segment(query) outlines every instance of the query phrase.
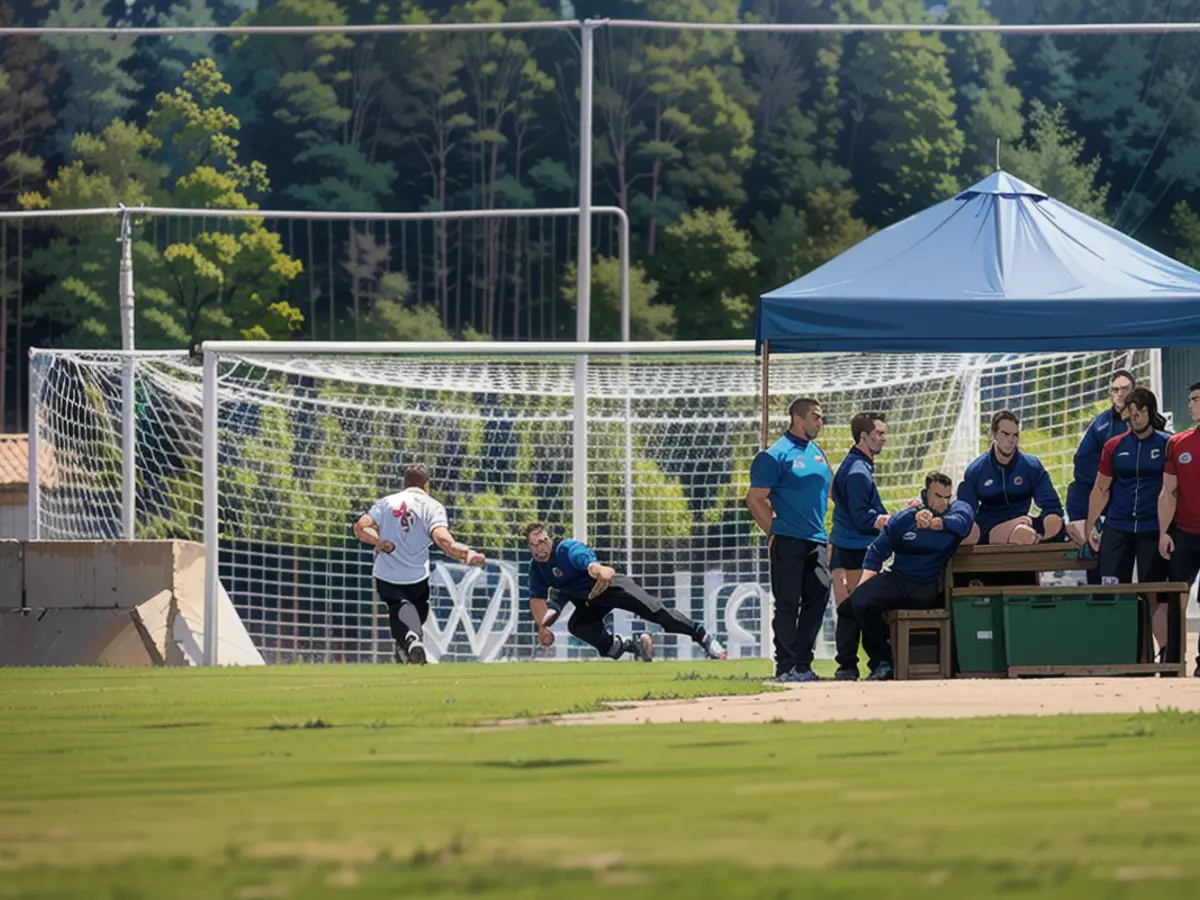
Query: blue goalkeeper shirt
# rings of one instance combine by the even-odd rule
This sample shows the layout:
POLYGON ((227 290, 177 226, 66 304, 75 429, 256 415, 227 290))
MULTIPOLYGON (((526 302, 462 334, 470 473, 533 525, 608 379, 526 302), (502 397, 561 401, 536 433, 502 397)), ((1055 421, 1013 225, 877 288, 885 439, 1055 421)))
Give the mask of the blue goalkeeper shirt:
POLYGON ((589 564, 598 561, 595 552, 583 542, 572 539, 556 541, 548 562, 540 562, 531 558, 529 570, 530 598, 548 599, 548 590, 552 587, 559 591, 565 599, 586 599, 595 583, 587 571, 589 564))
POLYGON ((788 431, 769 448, 758 453, 752 463, 750 473, 751 488, 770 488, 769 498, 774 514, 772 534, 821 543, 827 540, 825 524, 832 470, 823 452, 815 442, 807 440, 788 431))

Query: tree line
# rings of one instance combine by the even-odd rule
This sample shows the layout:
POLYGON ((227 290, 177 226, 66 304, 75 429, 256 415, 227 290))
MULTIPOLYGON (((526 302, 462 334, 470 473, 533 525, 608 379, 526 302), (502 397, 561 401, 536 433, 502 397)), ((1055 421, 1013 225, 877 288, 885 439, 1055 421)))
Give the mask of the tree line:
MULTIPOLYGON (((1198 174, 1200 39, 1189 35, 767 34, 602 29, 597 33, 594 132, 595 203, 621 206, 633 220, 632 329, 634 339, 724 339, 750 334, 757 295, 805 273, 872 233, 976 181, 1001 161, 1004 168, 1064 201, 1188 263, 1200 263, 1200 219, 1192 209, 1198 174)), ((137 204, 242 210, 401 211, 574 206, 577 199, 579 49, 574 31, 515 31, 486 33, 148 38, 4 37, 0 59, 0 209, 27 210, 137 204)), ((569 218, 410 224, 149 218, 134 223, 139 346, 180 348, 210 337, 357 339, 556 339, 574 336, 575 223, 569 218)), ((272 25, 530 21, 593 16, 687 21, 1012 23, 1139 21, 1145 8, 1129 0, 1094 5, 1076 0, 959 0, 928 7, 919 0, 633 0, 627 2, 343 0, 63 0, 16 0, 0 6, 0 25, 272 25)), ((0 427, 21 428, 25 350, 30 346, 119 347, 116 221, 83 218, 0 224, 0 427)), ((592 335, 618 338, 619 270, 613 224, 596 218, 592 335)), ((1176 0, 1154 18, 1195 22, 1200 0, 1176 0)))

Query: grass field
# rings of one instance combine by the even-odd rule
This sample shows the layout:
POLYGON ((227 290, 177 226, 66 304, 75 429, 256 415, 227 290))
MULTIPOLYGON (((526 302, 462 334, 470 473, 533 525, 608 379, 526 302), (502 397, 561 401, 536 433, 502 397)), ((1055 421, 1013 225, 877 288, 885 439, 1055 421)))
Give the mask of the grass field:
POLYGON ((479 728, 483 720, 595 709, 598 701, 761 691, 767 662, 716 664, 542 664, 405 667, 279 667, 249 670, 0 670, 0 898, 192 898, 613 897, 929 897, 1189 898, 1200 884, 1200 716, 1168 712, 1131 716, 870 723, 677 726, 479 728))

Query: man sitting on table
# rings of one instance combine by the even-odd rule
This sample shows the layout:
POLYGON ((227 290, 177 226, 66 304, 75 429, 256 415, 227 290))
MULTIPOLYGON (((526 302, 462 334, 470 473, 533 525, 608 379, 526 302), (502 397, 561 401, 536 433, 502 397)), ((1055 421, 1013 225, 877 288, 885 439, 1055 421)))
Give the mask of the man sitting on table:
POLYGON ((893 677, 892 654, 886 612, 898 609, 933 609, 940 604, 939 581, 949 561, 974 524, 974 511, 967 503, 953 499, 952 480, 938 471, 926 476, 919 507, 910 506, 890 518, 867 552, 860 581, 847 603, 861 630, 863 646, 868 656, 871 673, 866 680, 889 680, 893 677), (891 570, 881 573, 884 562, 894 556, 891 570))
POLYGON ((1018 448, 1020 427, 1018 417, 1008 409, 994 414, 991 425, 992 447, 968 466, 958 490, 957 497, 975 512, 975 525, 963 544, 1031 544, 1061 539, 1064 510, 1049 474, 1037 457, 1024 453, 1018 448), (1042 513, 1037 518, 1029 516, 1034 501, 1042 513))

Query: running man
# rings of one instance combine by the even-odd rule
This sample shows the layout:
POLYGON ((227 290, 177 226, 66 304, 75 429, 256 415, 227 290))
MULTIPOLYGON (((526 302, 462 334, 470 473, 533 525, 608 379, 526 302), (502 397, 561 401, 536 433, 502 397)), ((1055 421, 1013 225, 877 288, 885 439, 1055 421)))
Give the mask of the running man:
POLYGON ((875 483, 874 461, 886 443, 886 424, 881 413, 861 412, 851 420, 851 433, 854 444, 833 477, 831 495, 834 503, 829 562, 832 576, 836 621, 837 663, 836 680, 857 680, 859 676, 858 657, 860 630, 856 621, 845 605, 850 595, 858 585, 866 552, 889 518, 875 483))
MULTIPOLYGON (((1189 386, 1188 409, 1194 427, 1172 436, 1168 441, 1162 488, 1157 505, 1160 555, 1169 562, 1170 581, 1192 583, 1200 571, 1200 381, 1189 386)), ((1200 677, 1200 655, 1198 657, 1194 677, 1200 677)))
POLYGON ((653 645, 649 633, 628 637, 611 634, 604 623, 605 617, 615 609, 627 611, 646 621, 656 623, 669 633, 688 635, 711 659, 725 659, 728 655, 714 635, 676 610, 667 608, 628 576, 617 574, 614 568, 600 563, 594 551, 580 540, 553 540, 545 523, 539 522, 526 525, 525 534, 532 559, 529 569, 529 598, 530 612, 537 626, 539 643, 544 646, 552 645, 554 638, 550 628, 560 615, 565 604, 570 603, 575 607, 568 623, 568 631, 594 648, 602 656, 617 660, 627 652, 646 663, 653 659, 653 645), (550 598, 550 588, 557 589, 557 598, 550 598))
POLYGON ((768 537, 774 605, 774 632, 776 680, 787 682, 806 682, 823 680, 812 670, 815 642, 823 623, 831 579, 827 559, 827 537, 825 523, 832 470, 823 451, 815 442, 823 427, 823 411, 818 400, 800 397, 789 406, 790 427, 769 449, 758 452, 752 463, 746 504, 758 525, 768 537))
POLYGON ((941 603, 939 580, 959 545, 973 528, 975 515, 971 506, 960 500, 953 500, 952 479, 939 471, 926 476, 919 506, 906 508, 891 517, 867 552, 860 581, 849 602, 849 610, 861 628, 864 649, 868 656, 871 673, 866 680, 892 680, 893 660, 886 612, 897 609, 934 609, 941 603), (889 572, 881 572, 884 563, 895 556, 889 572))
MULTIPOLYGON (((1113 374, 1109 388, 1110 407, 1099 414, 1088 427, 1074 456, 1073 482, 1068 486, 1066 506, 1068 535, 1075 544, 1082 547, 1088 543, 1090 537, 1085 531, 1090 494, 1095 481, 1103 446, 1110 438, 1126 432, 1129 426, 1123 418, 1124 401, 1135 386, 1135 379, 1128 370, 1120 369, 1113 374)), ((1099 568, 1094 567, 1086 572, 1087 584, 1100 584, 1099 568)))
POLYGON ((429 614, 429 544, 434 543, 451 558, 469 565, 482 566, 487 561, 484 555, 455 540, 449 530, 444 506, 428 494, 429 470, 424 464, 406 467, 403 490, 378 500, 354 525, 354 535, 376 549, 373 573, 378 596, 388 606, 390 631, 395 643, 395 658, 398 663, 426 664, 427 656, 423 641, 423 625, 429 614))
POLYGON ((1010 410, 1002 410, 993 416, 991 424, 991 447, 967 467, 957 493, 958 499, 968 504, 974 512, 975 524, 963 544, 1032 544, 1056 539, 1062 533, 1064 510, 1051 478, 1039 459, 1019 449, 1020 420, 1010 410), (1036 519, 1029 516, 1034 501, 1042 513, 1036 519))

